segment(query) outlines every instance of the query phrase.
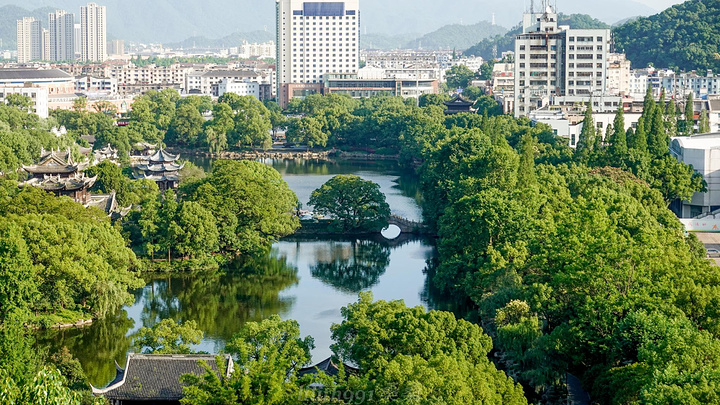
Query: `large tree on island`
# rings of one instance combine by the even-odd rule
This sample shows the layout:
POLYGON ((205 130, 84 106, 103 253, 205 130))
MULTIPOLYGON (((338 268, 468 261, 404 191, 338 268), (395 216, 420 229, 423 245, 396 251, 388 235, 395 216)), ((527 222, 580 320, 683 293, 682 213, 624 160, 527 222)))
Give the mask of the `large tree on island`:
POLYGON ((218 161, 213 164, 211 175, 188 185, 183 189, 187 196, 186 200, 194 201, 214 215, 219 236, 219 250, 227 252, 234 252, 242 254, 261 253, 281 237, 291 234, 300 226, 297 218, 292 215, 292 211, 297 205, 297 197, 276 170, 260 162, 242 161, 218 161))
POLYGON ((315 207, 315 211, 321 214, 333 216, 335 225, 344 231, 376 231, 386 227, 390 213, 390 209, 378 184, 364 180, 358 176, 352 175, 339 175, 334 177, 312 193, 309 204, 315 207))

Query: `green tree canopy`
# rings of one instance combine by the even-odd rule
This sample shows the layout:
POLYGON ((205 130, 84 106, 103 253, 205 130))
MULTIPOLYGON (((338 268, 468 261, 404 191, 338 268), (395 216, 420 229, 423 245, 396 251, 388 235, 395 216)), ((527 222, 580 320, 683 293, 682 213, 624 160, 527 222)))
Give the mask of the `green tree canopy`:
POLYGON ((375 231, 385 228, 390 215, 390 209, 378 184, 368 181, 353 175, 337 175, 312 193, 309 203, 319 213, 332 216, 339 228, 345 231, 375 231))
POLYGON ((190 346, 192 344, 199 344, 203 336, 203 332, 197 328, 197 324, 192 320, 179 323, 172 319, 163 319, 162 321, 151 328, 143 327, 135 334, 133 343, 136 348, 144 353, 157 354, 188 354, 193 353, 190 346))
POLYGON ((446 78, 447 84, 450 89, 457 89, 461 88, 463 89, 469 86, 470 82, 475 78, 475 73, 466 66, 464 65, 453 65, 446 73, 446 78))
POLYGON ((227 345, 226 351, 234 356, 236 362, 235 370, 229 378, 225 378, 221 370, 222 377, 208 367, 204 376, 184 375, 181 381, 186 385, 183 390, 184 397, 181 402, 188 405, 223 404, 261 404, 274 405, 296 403, 300 395, 300 386, 297 380, 296 372, 310 360, 310 350, 314 348, 314 340, 310 337, 300 338, 299 325, 294 321, 282 321, 279 316, 275 315, 260 322, 247 322, 243 328, 227 345))
POLYGON ((211 175, 191 185, 187 198, 199 204, 214 215, 219 236, 219 247, 222 251, 245 253, 262 252, 280 237, 292 234, 299 225, 298 220, 292 215, 292 211, 297 205, 297 198, 276 170, 260 162, 240 161, 218 161, 213 164, 211 175))
POLYGON ((365 389, 387 398, 386 403, 403 403, 410 400, 419 403, 435 403, 439 401, 449 404, 487 403, 526 404, 522 388, 494 366, 486 356, 492 348, 492 341, 478 326, 463 320, 456 320, 452 313, 435 311, 426 312, 422 307, 407 308, 402 301, 373 301, 371 293, 361 293, 358 302, 342 308, 343 322, 332 326, 333 350, 340 358, 352 361, 360 367, 361 375, 351 379, 349 386, 365 389))

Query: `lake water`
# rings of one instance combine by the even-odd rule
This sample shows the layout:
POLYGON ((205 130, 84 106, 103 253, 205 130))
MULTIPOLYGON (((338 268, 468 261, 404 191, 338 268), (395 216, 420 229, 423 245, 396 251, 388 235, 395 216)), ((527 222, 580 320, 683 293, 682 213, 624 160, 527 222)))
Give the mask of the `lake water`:
MULTIPOLYGON (((206 337, 194 349, 213 353, 222 350, 226 342, 248 321, 259 321, 274 314, 299 321, 302 335, 314 336, 316 348, 313 352, 313 361, 318 362, 329 356, 331 340, 330 326, 341 321, 340 308, 356 301, 359 291, 372 291, 376 299, 390 300, 403 299, 407 305, 435 308, 441 300, 430 293, 424 271, 427 261, 435 257, 435 249, 431 242, 423 239, 402 239, 388 242, 380 237, 370 240, 325 239, 321 240, 287 239, 276 243, 268 255, 246 264, 269 276, 240 276, 234 271, 164 276, 148 279, 145 287, 135 292, 135 303, 86 328, 61 331, 43 331, 38 336, 38 343, 53 352, 65 346, 78 358, 93 385, 104 386, 115 376, 115 361, 124 367, 126 355, 131 349, 132 335, 143 326, 149 327, 166 318, 196 321, 206 337)), ((278 170, 305 206, 312 191, 336 174, 355 174, 380 184, 393 213, 415 221, 421 219, 417 178, 412 174, 402 172, 394 163, 294 161, 265 161, 278 170)), ((198 165, 208 167, 210 162, 199 160, 198 165)))

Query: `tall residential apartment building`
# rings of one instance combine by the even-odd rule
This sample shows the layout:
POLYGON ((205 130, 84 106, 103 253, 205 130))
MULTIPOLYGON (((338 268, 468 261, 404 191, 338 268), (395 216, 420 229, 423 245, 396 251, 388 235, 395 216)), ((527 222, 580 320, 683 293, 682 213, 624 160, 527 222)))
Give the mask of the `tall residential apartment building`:
POLYGON ((556 97, 562 97, 566 100, 587 102, 593 96, 601 96, 605 94, 607 82, 608 55, 610 51, 611 39, 610 29, 572 29, 568 26, 559 26, 557 12, 544 0, 543 11, 526 13, 523 19, 523 32, 515 37, 515 99, 514 108, 515 116, 526 116, 533 111, 553 103, 556 97))
POLYGON ((82 53, 82 35, 81 24, 79 23, 75 23, 74 26, 74 51, 77 56, 80 56, 82 53))
POLYGON ((58 10, 49 14, 49 35, 50 39, 49 50, 49 60, 54 61, 71 61, 75 60, 75 48, 74 44, 75 40, 75 15, 62 10, 58 10))
POLYGON ((81 6, 81 39, 82 43, 81 58, 83 62, 102 62, 107 59, 106 20, 106 7, 97 5, 96 3, 88 3, 88 6, 81 6))
POLYGON ((124 40, 113 40, 109 43, 110 45, 109 54, 114 55, 121 56, 125 54, 125 45, 124 40))
POLYGON ((43 40, 43 32, 41 22, 31 17, 26 17, 21 20, 17 20, 17 55, 18 63, 26 63, 35 60, 42 60, 44 47, 43 40))
POLYGON ((331 73, 357 73, 359 66, 359 35, 360 19, 359 0, 334 1, 324 0, 309 1, 299 0, 276 0, 277 46, 277 93, 280 104, 284 107, 290 99, 320 92, 323 86, 325 75, 331 73))

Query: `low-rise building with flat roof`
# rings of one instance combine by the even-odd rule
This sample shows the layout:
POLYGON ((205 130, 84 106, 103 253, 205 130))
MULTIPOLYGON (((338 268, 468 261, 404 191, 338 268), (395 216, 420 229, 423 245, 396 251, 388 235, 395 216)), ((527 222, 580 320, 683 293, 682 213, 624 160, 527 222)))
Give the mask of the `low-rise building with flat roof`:
POLYGON ((671 139, 670 153, 680 161, 693 166, 694 170, 702 175, 707 184, 707 191, 695 193, 689 201, 680 201, 673 203, 672 208, 680 218, 693 218, 712 213, 720 209, 720 133, 712 133, 683 137, 675 137, 671 139))

